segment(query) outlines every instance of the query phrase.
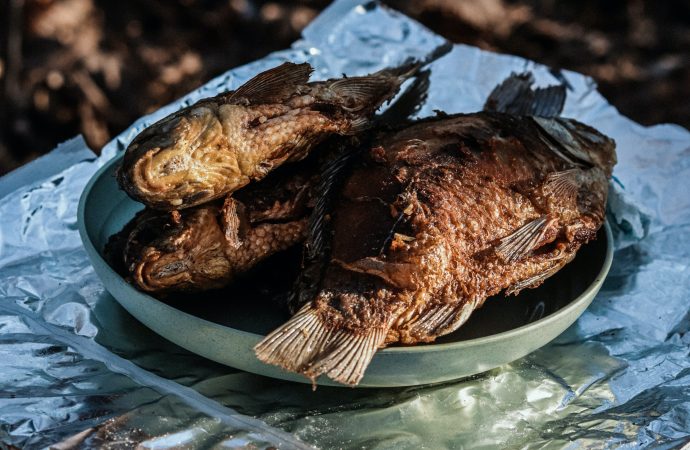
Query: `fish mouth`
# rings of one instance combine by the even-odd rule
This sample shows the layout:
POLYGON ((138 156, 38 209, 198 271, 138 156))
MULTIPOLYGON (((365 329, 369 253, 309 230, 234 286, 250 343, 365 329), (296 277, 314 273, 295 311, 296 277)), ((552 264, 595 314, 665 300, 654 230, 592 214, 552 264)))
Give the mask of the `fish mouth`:
POLYGON ((158 209, 166 209, 167 202, 160 199, 159 195, 166 191, 161 184, 156 182, 156 174, 152 172, 153 168, 152 163, 154 159, 175 146, 176 140, 169 134, 149 134, 143 136, 139 135, 127 148, 121 165, 117 171, 117 182, 129 196, 136 200, 158 209))
POLYGON ((184 258, 174 254, 169 254, 159 255, 157 251, 153 249, 146 249, 150 251, 139 264, 135 267, 134 276, 137 284, 142 290, 151 292, 164 293, 168 291, 184 289, 191 279, 190 273, 189 262, 184 258))
POLYGON ((126 243, 123 249, 124 259, 127 266, 131 268, 140 261, 146 248, 156 248, 161 246, 157 245, 164 240, 164 234, 170 233, 175 226, 170 219, 169 215, 164 213, 148 210, 141 216, 132 230, 128 235, 126 243))
POLYGON ((125 259, 136 284, 144 291, 155 292, 163 292, 183 286, 189 277, 189 264, 185 255, 184 248, 175 244, 176 238, 183 235, 186 229, 184 222, 177 224, 169 213, 153 212, 148 216, 143 217, 141 221, 130 234, 125 251, 125 259))

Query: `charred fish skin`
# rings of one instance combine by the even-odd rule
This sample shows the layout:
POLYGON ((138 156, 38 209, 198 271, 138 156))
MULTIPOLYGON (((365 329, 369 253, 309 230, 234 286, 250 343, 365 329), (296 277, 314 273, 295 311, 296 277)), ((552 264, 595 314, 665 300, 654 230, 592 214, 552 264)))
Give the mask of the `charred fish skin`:
POLYGON ((519 116, 490 111, 425 120, 399 130, 380 134, 347 176, 329 224, 330 256, 326 258, 318 288, 290 321, 272 333, 254 348, 258 359, 314 379, 323 374, 340 383, 356 386, 377 349, 395 343, 412 344, 431 341, 460 327, 487 298, 500 292, 513 293, 537 286, 572 259, 581 245, 594 238, 604 219, 608 180, 616 160, 613 141, 586 125, 568 119, 519 116))
POLYGON ((299 164, 297 171, 278 171, 266 179, 221 201, 170 213, 147 208, 140 212, 120 232, 110 238, 105 250, 111 265, 140 290, 158 295, 176 292, 195 292, 224 287, 240 274, 244 273, 265 259, 302 241, 306 235, 309 212, 311 207, 312 163, 308 161, 299 164))
POLYGON ((316 144, 332 134, 349 135, 366 129, 376 109, 396 94, 401 84, 416 73, 419 64, 410 63, 395 69, 388 69, 366 76, 345 78, 316 82, 308 82, 312 69, 308 64, 286 63, 257 75, 235 91, 200 101, 161 120, 141 132, 128 146, 117 177, 120 185, 132 198, 154 209, 177 210, 195 206, 224 196, 255 180, 261 179, 279 165, 304 158, 316 144))

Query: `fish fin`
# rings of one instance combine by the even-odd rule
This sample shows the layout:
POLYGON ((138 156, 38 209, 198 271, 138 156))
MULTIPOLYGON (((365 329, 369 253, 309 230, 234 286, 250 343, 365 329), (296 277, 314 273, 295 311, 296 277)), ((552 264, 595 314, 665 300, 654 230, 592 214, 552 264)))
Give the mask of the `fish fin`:
POLYGON ((418 72, 412 83, 393 103, 390 107, 377 118, 378 125, 390 125, 397 124, 410 118, 419 111, 426 101, 428 97, 428 91, 430 84, 430 70, 426 70, 418 72))
POLYGON ((577 197, 579 189, 578 178, 579 169, 575 168, 562 171, 553 172, 548 174, 545 180, 543 187, 544 192, 551 195, 568 199, 572 199, 577 197))
POLYGON ((334 92, 337 96, 350 99, 348 110, 352 112, 356 112, 362 110, 374 110, 395 93, 399 87, 402 81, 397 82, 390 77, 375 75, 337 79, 329 84, 329 89, 334 92))
POLYGON ((328 216, 332 212, 334 200, 337 196, 337 191, 352 160, 359 152, 349 145, 352 139, 336 138, 335 143, 326 156, 327 160, 318 166, 319 180, 311 193, 315 203, 310 214, 303 254, 302 269, 295 283, 288 296, 288 307, 293 313, 300 307, 313 299, 319 287, 321 278, 327 265, 327 259, 330 253, 329 224, 328 216))
POLYGON ((359 333, 343 329, 335 329, 333 324, 328 324, 311 305, 307 305, 287 322, 272 332, 254 347, 257 358, 265 363, 275 365, 292 372, 301 373, 310 378, 314 384, 317 377, 323 374, 336 381, 344 384, 355 385, 360 381, 377 348, 382 344, 386 336, 387 328, 379 327, 368 328, 359 333))
POLYGON ((558 117, 562 111, 565 102, 566 92, 565 85, 556 85, 543 88, 531 89, 535 79, 529 71, 521 74, 513 73, 500 84, 496 86, 490 94, 484 106, 484 110, 500 112, 516 115, 526 115, 544 117, 558 117))
POLYGON ((592 167, 594 163, 591 158, 583 148, 581 143, 576 138, 577 133, 570 120, 533 117, 533 120, 544 134, 546 145, 556 154, 564 160, 573 165, 586 168, 592 167))
POLYGON ((406 59, 403 63, 396 67, 383 69, 375 73, 374 75, 380 75, 395 76, 403 79, 407 79, 418 75, 420 69, 427 66, 433 62, 449 53, 453 50, 453 43, 449 41, 446 41, 435 48, 423 58, 415 58, 411 57, 406 59))
POLYGON ((375 257, 366 257, 351 263, 347 263, 340 260, 334 259, 333 262, 350 271, 376 276, 391 285, 403 289, 413 289, 416 287, 415 276, 416 265, 407 263, 395 263, 384 261, 375 257))
POLYGON ((345 132, 342 133, 345 135, 356 135, 371 128, 372 126, 372 122, 368 117, 362 116, 354 119, 349 122, 349 129, 345 132))
POLYGON ((574 252, 573 254, 556 262, 556 264, 542 272, 515 283, 507 288, 505 292, 506 295, 517 295, 522 290, 528 288, 535 288, 542 284, 547 279, 555 274, 564 266, 574 258, 575 254, 574 252))
POLYGON ((229 100, 245 99, 252 103, 260 103, 280 100, 295 92, 298 86, 307 84, 313 69, 308 63, 297 64, 289 62, 285 62, 277 67, 267 70, 258 74, 246 82, 230 95, 229 100))
POLYGON ((388 329, 387 327, 375 327, 364 330, 360 333, 356 333, 350 330, 342 329, 335 331, 332 335, 331 342, 311 364, 302 372, 315 383, 316 378, 323 374, 335 381, 344 384, 355 386, 361 381, 367 368, 380 345, 384 342, 388 329))
POLYGON ((309 304, 302 308, 288 321, 270 333, 255 346, 254 350, 258 359, 269 364, 277 365, 289 371, 296 372, 301 372, 328 343, 332 332, 323 321, 316 310, 312 309, 309 304))
POLYGON ((547 230, 556 219, 550 219, 547 215, 533 220, 522 226, 509 235, 504 237, 499 240, 499 244, 494 249, 495 253, 506 262, 515 262, 521 259, 527 255, 539 245, 544 235, 547 230))
POLYGON ((541 117, 556 117, 561 115, 565 103, 566 95, 566 88, 562 85, 554 85, 542 88, 537 88, 534 92, 534 97, 532 104, 531 115, 541 117))
POLYGON ((405 324, 403 331, 413 336, 421 338, 431 336, 437 337, 453 331, 465 323, 475 309, 475 303, 471 301, 466 301, 453 304, 431 305, 417 316, 405 324))
POLYGON ((334 193, 339 187, 350 164, 359 152, 349 146, 351 139, 339 139, 330 157, 319 169, 320 174, 318 183, 315 187, 313 197, 317 199, 310 216, 309 233, 306 243, 307 259, 314 259, 325 250, 325 238, 327 221, 326 216, 331 212, 334 193))
POLYGON ((228 195, 221 209, 220 219, 225 239, 228 245, 235 250, 242 246, 243 238, 246 234, 247 229, 246 210, 244 204, 228 195))

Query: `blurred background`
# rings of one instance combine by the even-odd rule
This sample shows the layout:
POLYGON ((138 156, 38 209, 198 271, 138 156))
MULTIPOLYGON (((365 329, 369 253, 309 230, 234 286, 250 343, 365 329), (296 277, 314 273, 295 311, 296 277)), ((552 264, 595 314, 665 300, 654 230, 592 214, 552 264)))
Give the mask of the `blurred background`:
MULTIPOLYGON (((331 2, 322 0, 275 1, 251 0, 0 0, 0 175, 52 149, 57 144, 81 132, 95 151, 140 116, 151 112, 227 70, 286 47, 300 36, 301 30, 331 2)), ((671 122, 690 127, 690 1, 617 0, 387 0, 383 2, 407 14, 448 39, 494 51, 519 55, 554 67, 579 71, 595 78, 603 95, 627 116, 643 124, 671 122)))

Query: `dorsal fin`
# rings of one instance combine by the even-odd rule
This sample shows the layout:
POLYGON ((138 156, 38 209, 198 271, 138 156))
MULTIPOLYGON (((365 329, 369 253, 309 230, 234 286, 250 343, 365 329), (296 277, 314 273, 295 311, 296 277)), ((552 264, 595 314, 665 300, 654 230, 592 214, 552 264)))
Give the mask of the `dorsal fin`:
POLYGON ((349 139, 337 139, 335 146, 329 158, 319 169, 320 173, 319 180, 314 190, 314 195, 316 202, 310 217, 309 228, 309 233, 306 244, 307 257, 312 260, 319 254, 325 251, 325 225, 324 219, 331 211, 333 200, 350 164, 359 152, 356 147, 351 149, 349 139))
POLYGON ((316 201, 309 218, 308 231, 303 256, 302 269, 290 293, 287 301, 289 309, 293 312, 312 300, 317 293, 330 253, 329 222, 327 218, 332 211, 336 195, 350 164, 359 151, 350 147, 351 138, 336 138, 332 148, 327 157, 327 161, 319 167, 319 181, 313 190, 313 197, 316 201))
POLYGON ((363 76, 359 77, 344 78, 334 81, 328 88, 342 96, 349 97, 357 101, 366 101, 379 96, 390 89, 391 84, 390 80, 379 76, 363 76))
POLYGON ((391 98, 398 89, 403 80, 395 77, 376 75, 347 78, 343 78, 332 82, 327 88, 337 95, 335 97, 348 100, 339 106, 350 112, 369 111, 373 111, 379 107, 384 101, 391 98))
POLYGON ((547 216, 542 216, 525 224, 509 235, 500 239, 499 243, 494 250, 497 255, 507 262, 514 262, 519 260, 526 256, 539 245, 546 231, 553 223, 556 219, 551 219, 547 216))
POLYGON ((500 84, 496 86, 489 96, 484 106, 484 110, 500 112, 516 115, 523 115, 543 117, 558 117, 562 111, 565 102, 566 90, 563 85, 556 85, 543 88, 532 89, 534 78, 530 71, 520 74, 513 73, 500 84))
POLYGON ((234 101, 245 99, 254 104, 263 103, 280 100, 295 92, 296 88, 307 83, 313 70, 311 66, 307 63, 296 64, 290 62, 286 62, 278 66, 260 73, 249 80, 231 94, 229 100, 234 101))

